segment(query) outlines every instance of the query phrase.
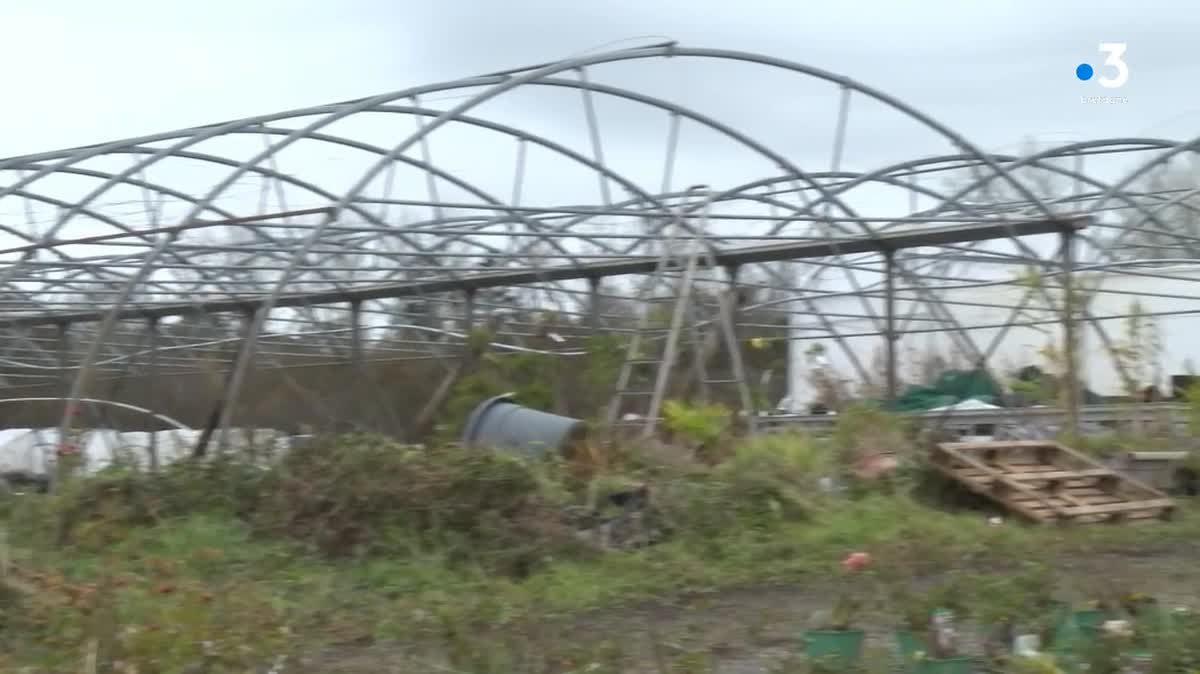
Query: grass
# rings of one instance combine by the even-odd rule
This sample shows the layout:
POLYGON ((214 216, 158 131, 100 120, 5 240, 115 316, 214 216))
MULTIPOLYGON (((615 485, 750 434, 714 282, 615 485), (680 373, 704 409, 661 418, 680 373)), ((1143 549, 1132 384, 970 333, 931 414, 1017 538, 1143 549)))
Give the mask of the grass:
POLYGON ((868 551, 897 578, 968 568, 980 573, 1029 560, 1106 552, 1140 552, 1194 545, 1200 520, 1185 511, 1177 522, 1138 526, 1032 527, 1011 522, 991 527, 981 512, 932 508, 911 496, 920 471, 888 487, 865 486, 839 497, 821 495, 815 482, 837 466, 837 450, 805 437, 762 439, 739 445, 714 467, 667 468, 635 450, 606 461, 605 475, 550 467, 515 467, 508 459, 450 454, 418 456, 379 440, 339 439, 264 475, 186 466, 160 478, 119 473, 83 480, 56 497, 18 497, 5 505, 3 521, 20 582, 38 588, 32 595, 0 594, 0 669, 31 665, 37 671, 78 671, 81 658, 118 659, 142 672, 171 671, 198 661, 215 663, 213 671, 243 671, 282 652, 314 652, 334 645, 372 642, 458 643, 467 654, 463 633, 521 627, 590 610, 750 586, 808 583, 822 589, 835 562, 850 551, 868 551), (597 554, 571 545, 539 518, 573 500, 595 497, 589 486, 618 474, 652 484, 674 531, 664 542, 646 548, 597 554), (72 537, 64 544, 50 535, 65 512, 73 513, 72 537), (485 496, 499 475, 504 488, 497 496, 485 496))

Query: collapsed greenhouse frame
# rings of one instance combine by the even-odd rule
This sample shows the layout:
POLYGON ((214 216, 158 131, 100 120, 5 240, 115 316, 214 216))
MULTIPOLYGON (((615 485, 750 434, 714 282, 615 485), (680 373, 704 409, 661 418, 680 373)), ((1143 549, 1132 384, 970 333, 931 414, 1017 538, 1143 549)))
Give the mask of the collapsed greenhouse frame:
MULTIPOLYGON (((445 359, 462 347, 482 311, 508 316, 489 333, 497 347, 523 351, 539 310, 547 307, 593 331, 628 331, 628 315, 605 313, 606 300, 642 300, 640 293, 599 279, 650 274, 665 242, 664 223, 695 217, 694 191, 679 189, 681 127, 701 127, 762 160, 771 170, 752 180, 713 185, 707 202, 738 207, 706 216, 714 228, 699 235, 723 266, 742 270, 735 279, 774 296, 752 307, 773 313, 787 328, 789 349, 818 330, 821 339, 840 345, 852 370, 866 378, 869 370, 820 303, 823 297, 852 296, 862 305, 854 320, 872 326, 855 333, 886 345, 887 395, 897 393, 897 335, 942 332, 971 364, 983 366, 1010 329, 1028 322, 1028 307, 1058 291, 1070 294, 1073 273, 1100 270, 1153 277, 1166 265, 1194 263, 1198 187, 1146 189, 1141 182, 1200 147, 1200 143, 1131 138, 1070 143, 1019 156, 985 153, 948 127, 882 92, 829 72, 767 56, 669 43, 597 54, 354 100, 88 146, 0 160, 4 247, 2 328, 8 337, 0 363, 9 398, 54 388, 63 400, 60 429, 69 427, 97 379, 141 369, 154 379, 195 368, 197 360, 231 357, 219 403, 221 442, 235 421, 246 372, 297 353, 297 342, 321 346, 322 357, 363 370, 377 359, 445 359), (807 171, 781 151, 695 108, 633 88, 602 83, 606 66, 681 61, 734 64, 820 82, 836 91, 836 121, 828 166, 807 171), (842 168, 851 101, 862 98, 883 106, 956 147, 955 153, 904 161, 865 172, 842 168), (950 311, 946 281, 987 263, 1034 270, 1050 281, 1022 287, 1018 302, 991 307, 1006 317, 987 327, 962 321, 950 311), (661 170, 650 180, 632 178, 608 156, 601 108, 610 99, 663 118, 661 170), (456 126, 506 139, 516 151, 505 198, 444 167, 432 143, 456 126), (544 89, 579 97, 579 147, 477 113, 488 104, 520 91, 544 89), (531 205, 525 167, 535 149, 590 175, 596 187, 593 198, 531 205), (325 187, 313 163, 289 173, 282 164, 289 150, 314 144, 367 157, 347 188, 325 187), (868 216, 849 202, 855 190, 878 184, 912 195, 908 211, 868 216), (405 119, 411 128, 385 146, 332 130, 366 116, 405 119), (163 337, 165 322, 225 315, 240 316, 238 332, 163 337), (1092 157, 1150 153, 1150 157, 1114 179, 1091 175, 1084 166, 1092 157), (1030 169, 1071 181, 1068 193, 1041 195, 1023 174, 1030 169), (1023 237, 1071 232, 1084 220, 1090 225, 1061 245, 1039 250, 1023 237), (970 180, 952 190, 930 186, 928 176, 951 171, 968 173, 970 180), (204 149, 207 145, 246 140, 262 144, 244 155, 204 149), (388 209, 428 210, 429 216, 396 224, 388 209), (899 320, 896 300, 923 310, 925 327, 913 327, 915 310, 899 320), (420 176, 396 197, 397 171, 420 176), (975 245, 998 240, 1010 246, 1005 252, 975 245), (259 194, 232 196, 250 180, 259 194), (987 345, 974 338, 985 327, 994 332, 987 345), (820 290, 836 272, 840 288, 820 290), (389 337, 372 340, 365 333, 386 329, 389 337)), ((1082 301, 1073 314, 1046 317, 1069 333, 1085 330, 1116 351, 1111 328, 1082 301)), ((571 338, 549 352, 569 357, 585 347, 571 338)), ((1065 376, 1074 381, 1078 354, 1071 352, 1065 376)), ((1077 413, 1079 393, 1071 386, 1067 411, 1077 413)), ((1097 281, 1087 291, 1119 293, 1097 281)), ((1200 307, 1152 312, 1200 314, 1200 307)), ((714 272, 708 284, 729 283, 714 272)))

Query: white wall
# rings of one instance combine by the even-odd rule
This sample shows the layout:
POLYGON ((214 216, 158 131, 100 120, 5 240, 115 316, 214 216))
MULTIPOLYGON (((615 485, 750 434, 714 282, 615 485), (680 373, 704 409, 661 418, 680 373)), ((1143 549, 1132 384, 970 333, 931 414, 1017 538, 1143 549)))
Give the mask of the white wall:
MULTIPOLYGON (((1112 340, 1124 343, 1128 338, 1126 318, 1111 318, 1130 314, 1131 303, 1138 301, 1146 314, 1178 313, 1153 317, 1161 342, 1159 385, 1166 391, 1170 375, 1187 373, 1193 362, 1200 368, 1200 265, 1153 271, 1164 278, 1151 278, 1123 273, 1078 275, 1089 288, 1099 281, 1101 292, 1093 297, 1089 310, 1112 340)), ((965 304, 1016 306, 1027 289, 1016 285, 956 288, 939 292, 944 308, 964 327, 979 349, 986 350, 1001 329, 990 327, 1010 322, 1010 309, 969 306, 965 304)), ((810 329, 820 324, 811 316, 793 315, 789 359, 789 409, 800 412, 813 398, 806 352, 815 340, 823 344, 831 367, 856 386, 859 380, 844 350, 828 335, 816 340, 802 338, 821 334, 810 329)), ((988 364, 1001 376, 1026 365, 1048 366, 1038 351, 1049 342, 1062 345, 1061 332, 1057 324, 1037 327, 1013 326, 989 357, 988 364)), ((1112 358, 1093 327, 1080 324, 1080 372, 1086 386, 1100 395, 1120 395, 1124 387, 1112 358)), ((957 356, 951 337, 944 329, 931 333, 903 334, 897 346, 901 377, 910 378, 922 352, 937 353, 950 360, 957 356)), ((853 296, 819 300, 818 306, 841 334, 876 332, 870 320, 837 318, 838 314, 863 314, 862 301, 853 296)), ((882 380, 882 361, 875 358, 885 345, 881 335, 846 338, 846 343, 870 373, 882 380)), ((1035 298, 1021 320, 1053 319, 1042 298, 1035 298)), ((929 319, 927 304, 920 304, 917 311, 927 320, 909 323, 909 329, 941 328, 929 319)), ((897 301, 898 327, 903 328, 903 318, 913 309, 911 302, 897 301)), ((881 300, 870 303, 877 315, 884 315, 881 300)), ((793 310, 803 309, 797 302, 793 310)))

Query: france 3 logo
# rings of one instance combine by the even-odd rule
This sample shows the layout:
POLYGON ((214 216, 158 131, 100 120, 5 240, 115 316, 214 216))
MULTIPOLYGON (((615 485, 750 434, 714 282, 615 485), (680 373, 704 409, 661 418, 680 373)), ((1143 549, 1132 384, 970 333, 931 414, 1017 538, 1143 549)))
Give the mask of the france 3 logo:
MULTIPOLYGON (((1097 82, 1103 87, 1111 89, 1120 88, 1127 83, 1129 76, 1129 69, 1123 58, 1126 51, 1126 43, 1101 43, 1098 50, 1106 56, 1102 65, 1114 69, 1112 78, 1103 74, 1097 78, 1097 82)), ((1075 70, 1076 76, 1080 81, 1090 81, 1096 74, 1093 66, 1085 62, 1078 65, 1075 70)))
MULTIPOLYGON (((1124 59, 1126 48, 1126 43, 1099 43, 1099 52, 1105 55, 1102 66, 1110 71, 1097 76, 1096 68, 1087 62, 1081 63, 1075 68, 1076 78, 1082 82, 1088 82, 1095 77, 1097 82, 1106 89, 1118 89, 1124 86, 1129 78, 1129 68, 1124 59)), ((1079 98, 1083 104, 1120 104, 1129 102, 1126 96, 1111 95, 1083 95, 1079 98)))

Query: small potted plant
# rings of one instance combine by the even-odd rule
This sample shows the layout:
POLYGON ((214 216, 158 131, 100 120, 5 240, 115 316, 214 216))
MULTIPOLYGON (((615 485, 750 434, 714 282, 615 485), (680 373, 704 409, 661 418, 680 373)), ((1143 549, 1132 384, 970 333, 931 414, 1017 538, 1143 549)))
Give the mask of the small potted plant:
POLYGON ((974 669, 974 659, 961 654, 955 612, 948 608, 937 608, 932 613, 924 641, 927 646, 927 650, 914 654, 911 670, 913 674, 970 674, 974 669))
POLYGON ((903 661, 909 662, 915 654, 926 651, 925 635, 933 609, 927 596, 912 591, 906 584, 892 585, 891 600, 900 616, 895 632, 898 653, 903 661))
POLYGON ((1028 565, 1024 571, 1011 575, 987 577, 976 584, 976 607, 979 613, 979 623, 985 630, 983 643, 986 657, 995 662, 1005 662, 1017 650, 1026 651, 1042 651, 1054 642, 1055 633, 1067 610, 1065 603, 1052 599, 1054 586, 1051 576, 1035 565, 1028 565))
POLYGON ((853 623, 862 602, 852 595, 852 585, 870 562, 870 556, 863 552, 854 552, 842 560, 838 573, 841 581, 841 588, 830 611, 820 619, 818 624, 804 633, 805 652, 810 660, 836 667, 852 667, 858 664, 862 656, 865 634, 862 630, 853 627, 853 623))
POLYGON ((1019 596, 1016 609, 1019 615, 1015 631, 1022 642, 1028 644, 1033 636, 1039 650, 1044 650, 1053 646, 1057 627, 1069 614, 1069 604, 1053 597, 1060 584, 1056 571, 1052 566, 1038 562, 1025 562, 1020 572, 1010 576, 1013 591, 1019 596))
POLYGON ((1154 597, 1138 592, 1129 592, 1122 595, 1120 599, 1121 606, 1125 613, 1140 626, 1148 631, 1165 629, 1167 627, 1168 615, 1162 608, 1154 597))
POLYGON ((1094 630, 1094 637, 1083 649, 1082 664, 1091 672, 1120 672, 1124 674, 1149 674, 1155 662, 1155 656, 1148 648, 1150 642, 1149 633, 1138 628, 1133 620, 1123 619, 1107 620, 1098 630, 1094 630))
POLYGON ((1162 623, 1162 614, 1153 598, 1140 593, 1114 591, 1110 588, 1097 593, 1098 599, 1093 600, 1084 610, 1075 612, 1077 624, 1084 643, 1092 643, 1103 637, 1122 639, 1130 645, 1146 641, 1150 635, 1165 627, 1162 623))
POLYGON ((1176 632, 1186 631, 1191 632, 1197 631, 1200 623, 1197 619, 1200 615, 1188 606, 1176 606, 1170 610, 1167 614, 1166 620, 1169 628, 1176 632))
POLYGON ((899 655, 909 671, 916 673, 932 673, 970 671, 971 660, 958 655, 958 636, 954 619, 966 614, 963 588, 958 577, 951 575, 923 593, 914 592, 906 583, 892 585, 891 599, 900 616, 895 635, 899 655))
POLYGON ((1027 618, 1022 621, 1019 631, 1026 635, 1036 635, 1039 649, 1044 650, 1057 648, 1056 639, 1059 625, 1065 620, 1069 613, 1069 605, 1063 601, 1045 596, 1034 598, 1027 610, 1027 618))
POLYGON ((1113 614, 1113 606, 1112 602, 1104 598, 1096 598, 1087 601, 1080 607, 1074 610, 1073 614, 1073 618, 1077 625, 1085 627, 1094 627, 1100 625, 1113 614))
POLYGON ((1080 629, 1089 630, 1100 627, 1104 622, 1114 616, 1120 609, 1119 592, 1113 590, 1112 579, 1103 580, 1097 579, 1090 584, 1089 593, 1090 598, 1072 612, 1072 620, 1080 629))
POLYGON ((1155 598, 1138 592, 1126 592, 1119 596, 1119 605, 1123 614, 1123 620, 1111 621, 1104 624, 1106 635, 1122 640, 1122 656, 1135 672, 1148 666, 1152 658, 1150 653, 1151 647, 1156 637, 1163 634, 1168 627, 1165 616, 1155 598))
POLYGON ((984 656, 992 663, 1003 663, 1007 661, 1013 644, 1019 632, 1018 620, 1022 613, 1022 599, 1014 593, 1004 583, 992 582, 986 584, 982 583, 974 606, 982 633, 982 646, 984 656))

